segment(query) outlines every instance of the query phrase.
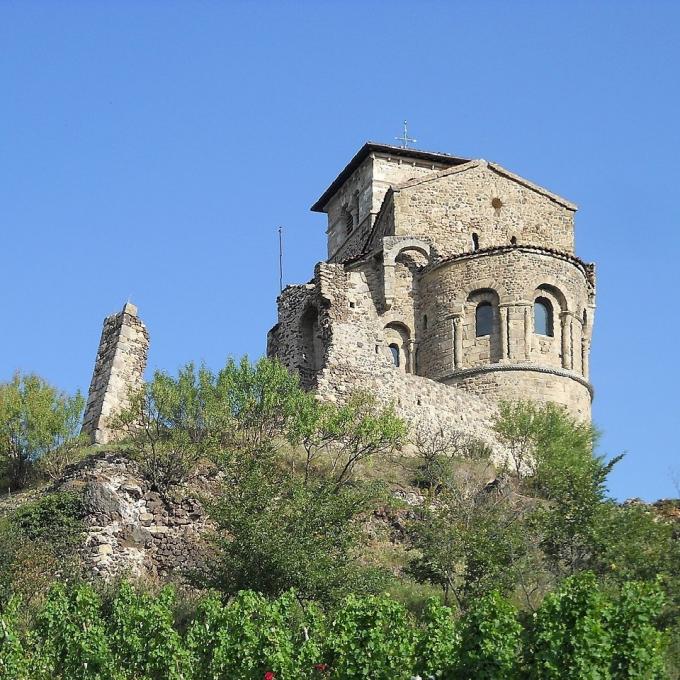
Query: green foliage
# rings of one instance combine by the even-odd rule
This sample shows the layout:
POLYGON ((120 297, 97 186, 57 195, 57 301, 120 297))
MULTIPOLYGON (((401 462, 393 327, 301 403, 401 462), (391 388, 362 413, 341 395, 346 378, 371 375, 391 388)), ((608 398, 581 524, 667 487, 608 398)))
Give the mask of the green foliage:
POLYGON ((131 406, 118 415, 117 424, 131 438, 135 457, 156 490, 165 494, 190 476, 201 457, 213 457, 228 466, 242 458, 261 457, 273 452, 275 438, 282 435, 286 423, 301 392, 297 381, 279 362, 262 359, 252 365, 245 356, 238 364, 232 359, 216 374, 203 365, 198 370, 191 363, 180 369, 177 378, 158 370, 143 390, 131 396, 131 406))
POLYGON ((325 603, 337 600, 347 594, 375 591, 383 581, 374 570, 360 566, 357 557, 357 549, 364 541, 361 522, 365 512, 372 506, 373 488, 355 488, 304 482, 272 465, 252 467, 241 479, 238 485, 226 484, 211 513, 221 531, 216 563, 210 571, 215 574, 219 588, 229 594, 251 587, 269 595, 279 595, 294 587, 301 599, 316 599, 325 603))
POLYGON ((311 677, 312 666, 320 651, 314 639, 324 624, 316 609, 296 620, 295 614, 298 610, 293 593, 288 593, 273 601, 251 591, 243 591, 226 606, 216 597, 207 598, 200 606, 195 620, 188 633, 187 642, 196 659, 194 677, 198 680, 226 677, 235 680, 261 680, 266 672, 274 672, 278 680, 294 680, 311 677))
MULTIPOLYGON (((521 506, 516 505, 511 494, 487 489, 489 478, 493 479, 495 472, 488 452, 482 447, 466 448, 461 451, 425 457, 429 479, 430 501, 409 526, 413 555, 408 566, 408 573, 421 582, 425 581, 442 586, 447 604, 452 593, 460 607, 465 607, 468 601, 491 589, 509 591, 517 583, 517 570, 526 551, 521 506), (444 462, 436 462, 440 455, 444 462)), ((419 451, 429 451, 421 445, 419 451)))
POLYGON ((14 529, 30 540, 46 542, 56 550, 62 553, 72 551, 81 539, 84 529, 83 521, 84 511, 82 499, 80 495, 74 492, 55 492, 46 494, 37 500, 20 506, 14 513, 9 516, 9 520, 14 529))
POLYGON ((8 382, 0 384, 0 477, 4 477, 9 488, 14 489, 22 488, 27 482, 34 466, 40 459, 72 445, 77 438, 84 402, 80 394, 69 396, 60 392, 37 376, 17 374, 8 382))
POLYGON ((418 618, 408 613, 404 606, 386 596, 349 596, 325 615, 314 602, 303 605, 292 590, 273 600, 252 591, 242 591, 226 603, 214 594, 202 599, 185 626, 181 627, 172 619, 177 597, 169 586, 153 596, 124 582, 115 587, 113 597, 105 604, 89 584, 54 585, 33 622, 21 622, 22 603, 14 597, 0 613, 0 677, 16 680, 161 680, 166 678, 178 680, 261 680, 270 672, 279 680, 409 680, 413 674, 445 680, 534 678, 631 679, 656 680, 662 676, 662 635, 654 624, 663 601, 658 587, 631 582, 618 593, 605 593, 590 574, 567 579, 559 591, 549 596, 523 632, 515 609, 495 591, 478 598, 457 622, 452 611, 432 598, 418 618))
POLYGON ((567 579, 559 590, 547 596, 535 617, 533 632, 533 642, 530 653, 533 677, 548 680, 552 678, 570 680, 596 680, 609 678, 612 653, 612 643, 609 622, 612 612, 610 602, 601 591, 591 573, 581 575, 567 579))
POLYGON ((21 506, 16 510, 0 520, 0 606, 14 594, 19 594, 27 602, 37 595, 46 591, 57 573, 63 570, 72 573, 77 569, 77 557, 76 552, 84 531, 82 501, 79 495, 71 492, 54 492, 21 506))
POLYGON ((411 676, 416 663, 416 630, 405 608, 389 598, 372 596, 361 598, 349 596, 335 615, 330 626, 327 645, 329 652, 329 662, 333 672, 333 677, 339 680, 408 680, 411 676))
POLYGON ((603 591, 593 573, 586 573, 566 579, 557 591, 548 595, 534 618, 527 650, 527 664, 531 670, 531 676, 543 680, 557 679, 594 680, 638 678, 648 680, 655 680, 664 677, 662 633, 655 626, 663 604, 663 596, 657 585, 634 582, 626 583, 615 598, 603 591))
POLYGON ((446 680, 453 680, 456 676, 456 670, 460 663, 460 645, 461 641, 460 632, 451 609, 443 605, 435 598, 429 598, 421 618, 421 627, 417 647, 418 671, 421 676, 432 676, 446 680))
POLYGON ((623 585, 622 590, 615 603, 610 621, 610 626, 612 637, 612 678, 620 679, 656 680, 664 677, 663 634, 655 627, 664 602, 664 596, 656 584, 630 582, 623 585))
POLYGON ((305 479, 308 479, 312 464, 323 456, 326 470, 339 487, 351 480, 355 467, 377 455, 391 453, 406 442, 407 426, 396 414, 393 407, 380 408, 372 395, 361 392, 351 395, 347 402, 341 405, 321 403, 311 394, 300 392, 286 429, 289 442, 303 447, 306 453, 305 479))
POLYGON ((24 644, 18 630, 18 611, 21 605, 20 598, 13 597, 2 612, 0 609, 0 678, 5 678, 17 680, 28 680, 31 669, 29 649, 24 644))
POLYGON ((559 576, 572 574, 591 567, 590 560, 597 546, 597 530, 606 497, 606 477, 620 457, 607 463, 592 452, 598 435, 590 424, 576 421, 561 408, 552 404, 540 406, 530 402, 503 403, 496 430, 509 451, 518 477, 522 479, 529 471, 531 475, 525 479, 526 491, 545 502, 538 505, 532 515, 532 524, 540 539, 540 546, 550 569, 559 576))
POLYGON ((189 676, 191 668, 191 658, 180 635, 173 626, 173 609, 175 602, 175 595, 172 587, 166 587, 155 597, 135 590, 129 583, 123 582, 120 586, 111 606, 110 615, 106 617, 110 632, 108 639, 116 664, 123 677, 138 680, 181 680, 189 676))
POLYGON ((116 666, 110 645, 105 623, 101 615, 101 601, 92 588, 86 585, 78 585, 72 588, 57 583, 52 588, 48 598, 37 619, 37 637, 41 643, 40 654, 47 672, 45 678, 50 677, 67 678, 71 680, 102 680, 121 677, 116 671, 116 666))
POLYGON ((458 677, 482 680, 495 680, 499 678, 510 680, 519 676, 521 657, 521 636, 522 628, 517 618, 517 612, 498 592, 493 591, 474 601, 463 617, 461 624, 461 638, 459 672, 458 677))

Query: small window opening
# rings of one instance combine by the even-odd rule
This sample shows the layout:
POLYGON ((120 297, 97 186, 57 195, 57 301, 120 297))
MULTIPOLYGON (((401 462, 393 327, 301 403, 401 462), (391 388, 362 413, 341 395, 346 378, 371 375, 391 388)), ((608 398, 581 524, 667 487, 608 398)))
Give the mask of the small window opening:
POLYGON ((379 345, 376 344, 375 347, 375 353, 378 354, 379 354, 379 345))
POLYGON ((348 235, 352 233, 354 226, 354 220, 353 216, 351 212, 347 212, 345 218, 345 226, 346 234, 348 235))
POLYGON ((479 250, 479 237, 477 233, 472 233, 472 247, 473 251, 475 251, 479 250))
POLYGON ((400 352, 398 344, 390 344, 389 347, 391 353, 393 365, 396 367, 400 367, 400 352))
POLYGON ((484 301, 479 303, 476 309, 475 322, 476 320, 476 337, 482 337, 491 335, 493 320, 493 308, 490 302, 484 301))
POLYGON ((551 302, 547 299, 539 296, 534 303, 534 330, 536 334, 553 337, 554 333, 553 328, 553 310, 551 302))
POLYGON ((517 240, 516 236, 512 236, 510 241, 512 245, 516 245, 517 244, 517 240))
POLYGON ((423 322, 422 324, 424 329, 426 330, 428 327, 428 319, 427 315, 423 315, 423 322))
POLYGON ((356 304, 354 301, 350 301, 349 303, 349 307, 351 308, 355 308, 356 304))

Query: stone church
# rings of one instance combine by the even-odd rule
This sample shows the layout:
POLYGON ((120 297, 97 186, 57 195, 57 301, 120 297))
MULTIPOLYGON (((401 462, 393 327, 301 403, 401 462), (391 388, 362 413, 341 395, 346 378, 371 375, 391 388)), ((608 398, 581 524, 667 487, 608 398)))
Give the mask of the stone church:
POLYGON ((269 331, 267 352, 298 374, 304 386, 315 389, 323 399, 341 400, 358 388, 375 392, 383 403, 393 402, 402 416, 485 435, 500 400, 528 399, 557 402, 578 418, 589 419, 593 392, 589 379, 589 360, 595 304, 595 270, 574 254, 574 217, 577 205, 491 162, 369 142, 362 147, 311 208, 327 216, 328 260, 317 264, 311 282, 286 287, 278 299, 278 323, 269 331))
MULTIPOLYGON (((463 431, 493 443, 492 424, 500 400, 531 399, 558 403, 579 419, 589 419, 593 392, 589 379, 589 360, 595 304, 595 267, 574 255, 574 204, 490 162, 369 142, 362 147, 311 208, 327 216, 328 260, 317 264, 311 282, 286 287, 278 298, 278 322, 268 334, 267 353, 299 375, 303 387, 316 390, 321 399, 341 401, 357 389, 371 391, 383 404, 393 403, 401 416, 418 425, 463 431)), ((126 402, 129 389, 142 384, 150 338, 135 306, 128 303, 121 312, 105 319, 82 429, 94 443, 106 443, 112 437, 111 418, 126 402)))

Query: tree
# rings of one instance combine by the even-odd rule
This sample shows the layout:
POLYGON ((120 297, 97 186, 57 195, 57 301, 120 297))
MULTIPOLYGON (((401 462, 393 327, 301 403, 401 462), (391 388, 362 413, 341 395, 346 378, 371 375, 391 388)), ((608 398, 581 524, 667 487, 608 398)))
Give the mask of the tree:
POLYGON ((274 462, 253 466, 241 476, 238 484, 225 483, 220 498, 211 508, 211 514, 220 529, 215 563, 208 571, 213 574, 219 588, 228 594, 249 588, 270 595, 279 595, 293 587, 302 601, 316 599, 324 603, 337 600, 349 593, 372 592, 384 582, 379 573, 360 564, 358 549, 364 541, 362 521, 366 513, 373 505, 374 494, 372 488, 335 487, 334 483, 304 481, 284 471, 274 462))
POLYGON ((302 447, 306 455, 304 477, 308 481, 312 465, 321 461, 321 472, 333 479, 336 487, 340 488, 351 481, 357 467, 380 455, 390 454, 405 443, 408 430, 406 423, 397 416, 392 406, 380 407, 373 395, 363 392, 352 393, 345 403, 340 405, 320 402, 310 393, 299 393, 287 425, 287 435, 290 443, 302 447))
POLYGON ((516 584, 518 567, 525 552, 522 521, 523 507, 515 498, 511 480, 497 477, 490 450, 482 444, 477 444, 468 437, 448 437, 436 432, 429 438, 421 435, 417 440, 416 455, 429 492, 426 503, 408 527, 413 555, 406 570, 418 581, 435 583, 443 588, 445 603, 453 595, 459 607, 465 608, 469 600, 490 589, 509 590, 516 584))
POLYGON ((529 518, 530 529, 536 532, 547 565, 556 576, 560 577, 577 573, 592 566, 592 559, 598 548, 598 527, 605 511, 606 493, 606 477, 622 456, 615 457, 608 462, 593 453, 598 434, 589 423, 577 421, 555 404, 539 405, 530 402, 502 403, 499 418, 495 426, 501 440, 510 452, 517 477, 522 483, 523 492, 537 500, 529 518), (523 475, 522 470, 531 474, 523 475))
POLYGON ((188 479, 200 458, 212 458, 225 467, 232 467, 233 460, 271 455, 301 394, 298 382, 278 361, 262 359, 252 365, 245 356, 239 363, 231 359, 217 374, 203 365, 197 370, 191 362, 179 370, 177 378, 158 370, 144 388, 131 396, 131 405, 118 416, 118 426, 126 432, 133 446, 133 454, 146 476, 157 490, 165 494, 188 479))
POLYGON ((78 392, 73 397, 61 392, 36 375, 22 375, 18 373, 8 382, 0 384, 0 474, 4 477, 9 488, 16 489, 22 488, 27 482, 33 467, 41 458, 72 444, 77 437, 84 401, 78 392))

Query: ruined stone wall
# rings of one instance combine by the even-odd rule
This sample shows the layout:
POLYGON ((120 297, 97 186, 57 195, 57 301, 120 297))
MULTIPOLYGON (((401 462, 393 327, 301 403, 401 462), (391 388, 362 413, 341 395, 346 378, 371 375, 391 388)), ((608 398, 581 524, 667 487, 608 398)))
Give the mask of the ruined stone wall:
POLYGON ((568 208, 548 196, 505 176, 483 161, 475 162, 434 173, 418 182, 394 187, 394 234, 422 238, 432 243, 438 258, 473 250, 472 234, 477 234, 479 248, 507 245, 514 239, 519 244, 547 247, 573 254, 573 209, 568 208))
POLYGON ((88 436, 92 443, 102 444, 112 440, 116 436, 111 427, 111 420, 124 408, 128 405, 130 391, 143 386, 143 376, 146 366, 149 343, 148 333, 143 323, 138 317, 136 306, 128 302, 121 312, 110 316, 105 319, 94 369, 82 426, 82 433, 88 436))
POLYGON ((69 469, 57 486, 58 490, 83 493, 85 516, 85 536, 81 551, 83 562, 90 573, 105 578, 120 576, 156 576, 180 578, 187 575, 190 571, 203 568, 208 551, 207 539, 211 525, 197 496, 207 494, 220 483, 220 478, 199 477, 194 481, 199 486, 180 489, 176 500, 163 498, 151 488, 135 463, 119 454, 104 452, 69 469))
POLYGON ((300 323, 303 317, 302 307, 311 303, 320 305, 323 332, 324 362, 312 385, 307 381, 305 386, 313 386, 321 398, 341 402, 356 390, 369 390, 385 405, 393 403, 399 415, 418 426, 434 429, 460 429, 478 437, 497 449, 491 429, 497 406, 492 399, 477 396, 413 374, 415 359, 412 338, 405 338, 398 333, 403 329, 412 334, 413 302, 410 286, 413 273, 419 265, 413 261, 402 264, 404 270, 397 275, 403 288, 397 304, 388 311, 381 308, 378 282, 381 270, 380 264, 370 260, 346 271, 342 265, 321 264, 317 268, 314 282, 304 287, 304 292, 287 289, 279 300, 279 323, 275 331, 279 338, 276 342, 270 341, 268 354, 279 358, 289 369, 303 376, 300 366, 300 323), (395 366, 389 348, 391 341, 399 341, 402 351, 400 366, 395 366))

